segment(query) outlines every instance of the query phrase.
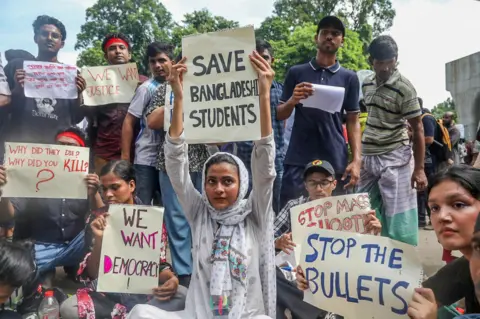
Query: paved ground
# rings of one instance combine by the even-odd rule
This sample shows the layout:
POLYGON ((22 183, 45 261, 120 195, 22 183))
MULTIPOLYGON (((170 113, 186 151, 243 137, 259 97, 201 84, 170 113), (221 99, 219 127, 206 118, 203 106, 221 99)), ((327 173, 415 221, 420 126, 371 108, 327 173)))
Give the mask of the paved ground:
MULTIPOLYGON (((428 277, 432 275, 439 269, 445 264, 441 259, 442 257, 442 248, 439 244, 436 238, 434 231, 430 231, 420 230, 420 239, 418 251, 424 268, 425 273, 428 277)), ((59 267, 55 280, 54 285, 60 287, 66 291, 66 292, 71 294, 75 292, 76 287, 80 287, 79 286, 66 279, 62 269, 59 267)))

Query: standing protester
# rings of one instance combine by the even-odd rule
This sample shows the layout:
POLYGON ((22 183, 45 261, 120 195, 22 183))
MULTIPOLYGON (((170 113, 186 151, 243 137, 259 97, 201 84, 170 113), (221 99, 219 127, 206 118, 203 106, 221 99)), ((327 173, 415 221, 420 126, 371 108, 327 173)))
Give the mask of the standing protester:
MULTIPOLYGON (((91 208, 102 207, 103 203, 98 192, 99 180, 97 175, 90 174, 85 177, 85 185, 88 189, 89 200, 75 199, 16 198, 2 198, 0 202, 0 222, 14 220, 16 224, 14 235, 15 240, 29 239, 35 241, 35 256, 37 267, 42 275, 54 275, 56 266, 76 267, 84 255, 84 240, 85 214, 91 208)), ((80 147, 87 147, 83 133, 76 127, 72 127, 57 134, 55 139, 57 144, 80 147)), ((0 188, 7 183, 6 168, 0 165, 0 188)))
MULTIPOLYGON (((95 170, 98 175, 103 166, 111 160, 116 160, 121 158, 121 143, 123 122, 126 116, 129 105, 129 103, 113 103, 113 104, 89 107, 88 126, 88 133, 94 157, 94 162, 95 170)), ((121 33, 113 33, 106 36, 102 43, 102 47, 105 58, 109 65, 119 65, 129 63, 131 58, 131 45, 127 37, 121 33)))
MULTIPOLYGON (((11 99, 11 93, 10 89, 8 85, 7 79, 4 72, 1 55, 0 53, 0 108, 9 104, 11 99)), ((0 128, 1 126, 1 117, 0 119, 0 128)))
MULTIPOLYGON (((274 134, 276 148, 275 167, 277 175, 275 180, 273 192, 273 207, 275 212, 278 213, 280 209, 280 192, 282 183, 284 152, 284 121, 277 118, 277 107, 279 104, 283 89, 281 84, 274 80, 270 92, 270 101, 272 121, 272 126, 274 134)), ((253 142, 250 141, 236 143, 237 149, 237 155, 245 164, 250 173, 249 190, 251 190, 252 180, 252 175, 250 169, 251 154, 253 149, 253 142)), ((256 44, 256 50, 271 66, 274 61, 274 52, 272 46, 266 41, 257 39, 256 44)))
MULTIPOLYGON (((24 92, 25 71, 23 68, 24 58, 19 58, 11 61, 6 65, 5 71, 12 93, 11 102, 8 108, 9 120, 6 124, 5 133, 5 142, 49 143, 53 140, 59 130, 68 128, 82 120, 84 115, 80 107, 81 101, 81 94, 86 86, 85 80, 79 74, 76 79, 76 84, 78 91, 78 99, 32 98, 25 97, 24 92)), ((60 63, 57 58, 59 50, 63 48, 67 35, 64 24, 51 16, 41 15, 33 22, 34 40, 38 47, 38 54, 35 61, 60 63)))
POLYGON ((360 151, 360 129, 358 116, 359 110, 359 81, 355 72, 342 68, 337 60, 336 53, 343 44, 345 33, 345 27, 338 17, 329 16, 324 18, 319 22, 315 39, 318 50, 316 56, 310 62, 292 67, 287 74, 281 99, 277 111, 277 119, 282 120, 288 119, 295 108, 295 116, 291 138, 285 159, 281 193, 281 208, 291 199, 298 198, 304 190, 303 181, 303 172, 306 164, 318 158, 323 158, 331 163, 338 174, 339 183, 335 195, 345 194, 345 189, 356 184, 359 178, 361 158, 360 151), (341 111, 334 114, 314 108, 304 107, 299 102, 314 93, 312 84, 319 84, 345 88, 345 94, 341 111), (343 111, 347 111, 347 122, 348 136, 353 156, 353 162, 347 166, 348 160, 347 146, 343 135, 342 120, 343 111), (350 174, 350 182, 346 184, 345 177, 350 174))
MULTIPOLYGON (((424 129, 425 153, 425 159, 424 161, 425 165, 424 169, 427 179, 430 179, 436 172, 436 168, 439 163, 438 159, 434 157, 436 153, 431 151, 431 146, 435 141, 435 137, 437 133, 437 123, 435 118, 428 109, 423 108, 423 99, 418 98, 422 112, 422 122, 424 129)), ((418 220, 419 227, 428 230, 434 230, 430 222, 427 223, 427 213, 430 220, 430 212, 427 203, 426 190, 417 191, 418 220)))
MULTIPOLYGON (((452 112, 446 112, 443 117, 443 124, 448 130, 450 138, 452 150, 452 157, 448 164, 452 165, 452 164, 456 165, 460 164, 459 150, 458 148, 461 137, 461 134, 457 127, 456 127, 454 119, 454 113, 452 112)), ((445 166, 444 164, 442 168, 446 167, 445 166)))
POLYGON ((146 54, 146 59, 148 62, 152 78, 142 84, 137 90, 131 102, 122 127, 122 146, 121 155, 122 159, 132 162, 131 155, 132 142, 134 139, 134 132, 136 124, 140 121, 140 131, 135 141, 135 155, 133 161, 135 168, 137 180, 141 181, 137 187, 137 195, 144 204, 150 204, 154 198, 160 202, 160 197, 156 198, 159 188, 158 174, 156 169, 157 157, 157 151, 160 141, 160 135, 147 127, 146 110, 152 99, 159 85, 165 82, 165 78, 167 74, 164 67, 166 63, 170 63, 173 59, 173 46, 158 42, 153 42, 147 47, 146 54))
POLYGON ((427 181, 424 170, 425 142, 421 117, 422 113, 415 89, 411 83, 397 70, 398 47, 394 40, 389 36, 378 36, 369 46, 370 61, 376 74, 367 78, 363 85, 364 102, 368 110, 368 118, 362 140, 363 161, 359 187, 359 192, 369 192, 372 208, 376 208, 383 225, 382 235, 407 243, 414 245, 418 244, 418 230, 417 197, 414 187, 419 191, 424 191, 427 185, 427 181), (413 173, 410 165, 412 158, 412 146, 410 146, 406 123, 407 119, 413 131, 413 154, 415 161, 413 173))
MULTIPOLYGON (((164 83, 158 87, 158 88, 146 112, 148 128, 156 130, 160 136, 160 140, 157 161, 157 165, 162 201, 165 208, 164 217, 169 240, 172 244, 170 248, 172 263, 180 282, 182 286, 188 287, 190 282, 192 271, 192 240, 190 227, 166 171, 164 147, 165 143, 164 120, 166 87, 170 84, 164 83)), ((193 144, 188 147, 189 168, 190 176, 194 186, 198 191, 202 191, 202 172, 205 162, 210 157, 206 144, 193 144)), ((181 59, 181 55, 177 59, 176 63, 181 59)))

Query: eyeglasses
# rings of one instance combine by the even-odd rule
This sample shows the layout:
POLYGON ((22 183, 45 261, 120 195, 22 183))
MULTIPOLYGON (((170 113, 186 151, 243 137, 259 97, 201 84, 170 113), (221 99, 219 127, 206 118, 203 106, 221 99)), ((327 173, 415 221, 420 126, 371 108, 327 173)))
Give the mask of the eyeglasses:
POLYGON ((306 182, 307 186, 307 187, 311 189, 316 189, 319 185, 321 189, 325 189, 329 187, 334 181, 333 180, 329 180, 315 181, 311 180, 306 182))

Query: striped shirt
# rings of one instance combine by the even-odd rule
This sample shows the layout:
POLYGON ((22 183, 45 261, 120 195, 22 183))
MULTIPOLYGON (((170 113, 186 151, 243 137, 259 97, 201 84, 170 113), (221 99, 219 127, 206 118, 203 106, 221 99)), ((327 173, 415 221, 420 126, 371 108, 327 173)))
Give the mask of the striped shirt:
POLYGON ((422 112, 418 100, 416 91, 410 81, 400 74, 397 69, 386 83, 377 86, 375 75, 366 78, 362 86, 364 100, 368 113, 368 117, 362 139, 362 151, 363 155, 378 155, 388 153, 399 148, 403 145, 409 145, 409 139, 406 124, 406 120, 421 116, 422 112))

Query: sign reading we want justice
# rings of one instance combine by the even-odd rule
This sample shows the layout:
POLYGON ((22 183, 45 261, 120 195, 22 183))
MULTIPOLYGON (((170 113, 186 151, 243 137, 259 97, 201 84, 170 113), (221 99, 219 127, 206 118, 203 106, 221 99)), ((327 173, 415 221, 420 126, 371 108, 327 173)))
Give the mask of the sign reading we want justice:
POLYGON ((186 141, 191 144, 258 140, 260 136, 260 122, 258 82, 258 77, 249 59, 248 55, 255 50, 255 39, 253 26, 236 29, 185 37, 182 41, 183 55, 188 58, 186 62, 188 70, 184 78, 184 121, 186 141))

